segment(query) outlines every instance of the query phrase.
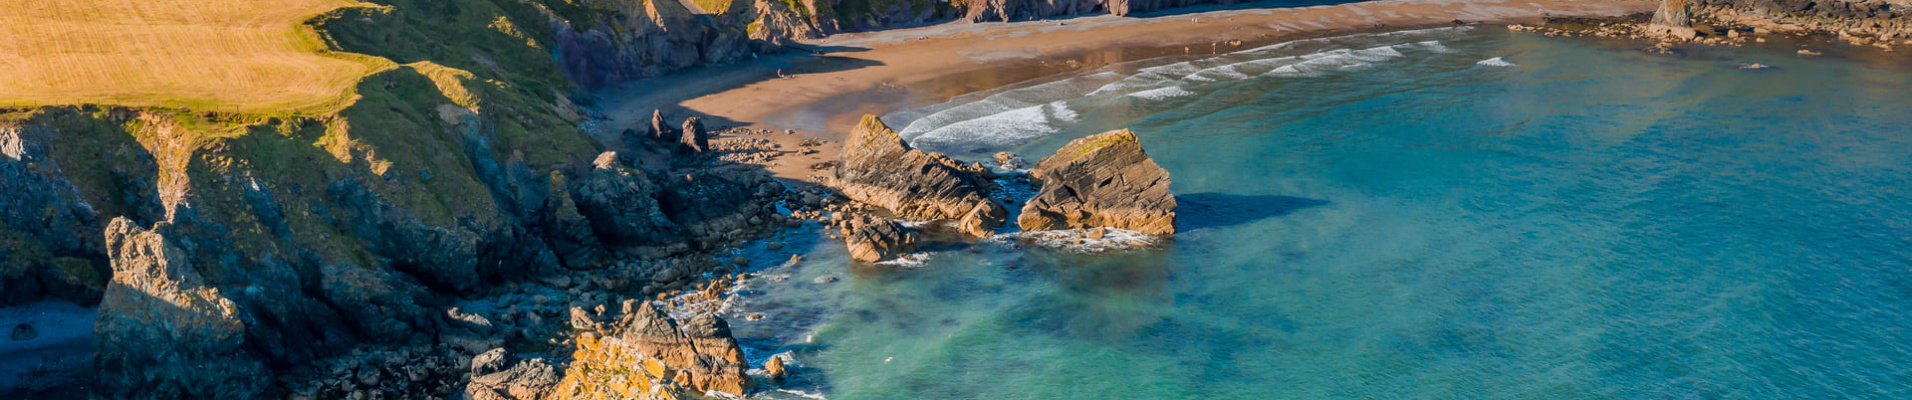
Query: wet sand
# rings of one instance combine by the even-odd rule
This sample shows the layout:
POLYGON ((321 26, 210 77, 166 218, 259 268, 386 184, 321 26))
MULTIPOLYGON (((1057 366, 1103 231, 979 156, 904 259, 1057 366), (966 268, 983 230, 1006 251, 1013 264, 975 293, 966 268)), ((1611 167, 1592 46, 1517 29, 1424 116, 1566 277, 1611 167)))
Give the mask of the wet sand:
POLYGON ((1191 8, 1124 17, 1105 15, 1011 23, 949 23, 919 28, 836 35, 808 43, 821 54, 795 52, 762 57, 735 65, 703 69, 645 81, 596 93, 609 119, 608 133, 648 122, 653 109, 663 109, 673 121, 697 115, 715 128, 796 129, 797 134, 764 135, 786 150, 796 150, 800 141, 814 137, 827 142, 811 155, 790 153, 765 166, 782 178, 804 181, 819 173, 809 168, 815 163, 836 158, 836 142, 864 114, 879 114, 907 105, 941 101, 962 94, 991 89, 1031 79, 1125 62, 1169 56, 1225 53, 1286 41, 1359 32, 1403 30, 1466 23, 1525 23, 1548 17, 1606 17, 1653 11, 1659 2, 1646 0, 1386 0, 1334 5, 1282 8, 1273 3, 1191 8))

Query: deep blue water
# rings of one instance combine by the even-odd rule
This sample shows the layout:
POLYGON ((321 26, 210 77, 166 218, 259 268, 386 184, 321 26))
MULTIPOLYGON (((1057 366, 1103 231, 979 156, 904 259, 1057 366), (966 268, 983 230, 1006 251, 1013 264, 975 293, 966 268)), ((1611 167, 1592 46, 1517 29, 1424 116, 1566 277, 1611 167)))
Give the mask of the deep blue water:
POLYGON ((1031 83, 885 116, 922 147, 972 158, 1007 149, 1034 159, 1077 137, 1119 127, 1136 130, 1153 158, 1170 172, 1181 203, 1178 237, 1160 249, 1084 254, 1002 239, 944 249, 914 263, 867 265, 849 263, 840 244, 802 232, 780 239, 807 250, 807 261, 761 270, 738 310, 767 314, 762 322, 731 318, 756 359, 786 351, 801 365, 793 391, 835 399, 1316 399, 1421 399, 1912 398, 1912 67, 1890 53, 1828 50, 1828 57, 1801 57, 1794 42, 1649 53, 1638 43, 1552 38, 1481 27, 1316 40, 1216 57, 1145 62, 1031 83), (1753 61, 1776 68, 1739 69, 1753 61))

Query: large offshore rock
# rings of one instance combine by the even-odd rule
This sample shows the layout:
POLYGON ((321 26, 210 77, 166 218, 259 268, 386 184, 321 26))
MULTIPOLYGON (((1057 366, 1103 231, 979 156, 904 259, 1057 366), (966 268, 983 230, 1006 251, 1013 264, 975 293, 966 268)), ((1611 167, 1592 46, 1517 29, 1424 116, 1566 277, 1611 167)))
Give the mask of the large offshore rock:
POLYGON ((984 236, 1007 217, 1006 207, 987 195, 997 187, 991 180, 993 174, 980 165, 964 164, 942 154, 929 153, 911 148, 892 130, 873 115, 866 115, 850 135, 841 154, 835 177, 828 183, 854 200, 884 208, 903 218, 938 220, 966 218, 982 208, 975 229, 964 229, 973 235, 984 236))
POLYGON ((98 380, 111 396, 149 398, 215 398, 246 399, 259 397, 266 388, 270 377, 263 363, 245 350, 246 327, 238 305, 204 279, 191 265, 190 257, 165 235, 136 227, 129 219, 117 218, 106 228, 105 239, 114 272, 95 322, 98 380))
POLYGON ((866 262, 878 262, 888 260, 917 250, 920 245, 920 237, 913 230, 886 219, 865 216, 847 221, 841 233, 853 259, 866 262))
MULTIPOLYGON (((625 301, 609 332, 587 332, 579 336, 573 358, 551 398, 560 399, 683 399, 687 393, 702 394, 713 391, 742 396, 754 388, 755 382, 745 373, 748 369, 740 347, 732 335, 726 322, 715 316, 698 316, 680 325, 645 302, 625 301)), ((611 317, 583 315, 573 317, 575 326, 590 326, 589 319, 611 317)))
POLYGON ((1150 234, 1173 234, 1176 202, 1169 190, 1169 174, 1145 154, 1135 134, 1125 129, 1077 139, 1060 148, 1054 156, 1043 159, 1029 174, 1043 183, 1040 192, 1026 203, 1017 223, 1026 231, 1033 231, 1103 227, 1132 230, 1150 234))

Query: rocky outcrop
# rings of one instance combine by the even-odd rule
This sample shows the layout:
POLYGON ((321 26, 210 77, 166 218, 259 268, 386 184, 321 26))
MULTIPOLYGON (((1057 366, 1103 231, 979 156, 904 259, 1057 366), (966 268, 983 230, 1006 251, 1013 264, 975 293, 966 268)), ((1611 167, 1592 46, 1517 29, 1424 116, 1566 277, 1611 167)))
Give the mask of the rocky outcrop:
POLYGON ((756 53, 773 51, 794 39, 806 37, 815 31, 800 14, 777 2, 737 1, 727 10, 695 10, 692 5, 680 0, 590 0, 582 2, 590 7, 611 11, 597 19, 565 19, 553 12, 547 12, 555 41, 558 59, 574 81, 587 88, 600 88, 698 66, 727 64, 745 59, 756 53))
POLYGON ((537 358, 524 359, 511 354, 500 347, 471 358, 471 380, 465 392, 470 400, 538 400, 547 399, 560 380, 558 368, 548 361, 537 358))
POLYGON ((115 273, 101 304, 95 329, 100 381, 113 396, 137 396, 151 398, 256 398, 266 389, 269 377, 263 362, 245 350, 247 328, 238 305, 219 289, 212 286, 195 270, 187 253, 176 245, 172 238, 134 226, 130 219, 116 218, 106 230, 105 240, 115 273))
POLYGON ((903 218, 934 220, 961 220, 974 216, 964 231, 976 236, 985 236, 1007 217, 1007 208, 988 194, 996 188, 993 174, 981 165, 961 163, 947 156, 913 149, 892 130, 873 115, 866 115, 847 140, 835 170, 836 176, 827 183, 851 199, 883 208, 903 218))
POLYGON ((1228 5, 1238 3, 1233 0, 1107 0, 1106 8, 1111 15, 1126 16, 1136 13, 1165 10, 1169 9, 1199 5, 1211 4, 1228 5))
POLYGON ((645 302, 625 301, 615 314, 573 310, 572 327, 587 331, 577 339, 577 348, 553 396, 557 399, 600 399, 623 398, 654 399, 680 399, 689 394, 701 394, 714 391, 742 397, 754 389, 755 383, 748 375, 743 353, 723 319, 708 315, 698 316, 680 325, 645 302))
POLYGON ((1001 22, 1092 14, 1105 10, 1103 0, 980 0, 968 3, 964 18, 972 22, 1001 22))
POLYGON ((680 131, 670 125, 663 115, 661 110, 654 110, 650 123, 650 132, 648 136, 660 143, 676 143, 681 141, 682 137, 680 131))
POLYGON ((1134 133, 1127 130, 1119 130, 1074 140, 1059 149, 1055 155, 1042 160, 1029 174, 1043 183, 1040 192, 1025 204, 1017 223, 1026 231, 1035 231, 1105 227, 1130 230, 1159 235, 1173 234, 1176 202, 1170 191, 1169 174, 1145 154, 1134 133))
POLYGON ((679 227, 668 219, 658 201, 660 189, 642 172, 624 166, 618 159, 617 153, 602 153, 596 160, 592 170, 579 180, 574 191, 578 212, 588 219, 596 236, 614 244, 624 245, 662 242, 678 235, 679 227))
MULTIPOLYGON (((54 295, 86 306, 98 302, 109 276, 98 233, 104 224, 100 212, 66 176, 54 153, 58 143, 50 129, 30 124, 0 122, 0 189, 5 195, 0 197, 0 306, 14 305, 54 295)), ((125 174, 111 175, 125 180, 125 174)))
POLYGON ((862 215, 844 222, 840 232, 853 259, 865 262, 877 262, 889 260, 918 250, 921 240, 916 232, 891 220, 862 215))
POLYGON ((709 137, 711 134, 698 117, 692 117, 685 120, 683 125, 680 149, 690 153, 701 153, 710 151, 709 137))
POLYGON ((820 38, 824 36, 818 28, 796 10, 793 10, 789 4, 778 0, 754 0, 753 2, 733 1, 733 7, 750 4, 749 9, 735 14, 745 16, 748 37, 753 41, 775 46, 787 46, 799 40, 820 38))
POLYGON ((1670 39, 1687 40, 1693 40, 1698 36, 1698 32, 1692 28, 1686 0, 1663 0, 1650 22, 1644 29, 1645 35, 1670 39))

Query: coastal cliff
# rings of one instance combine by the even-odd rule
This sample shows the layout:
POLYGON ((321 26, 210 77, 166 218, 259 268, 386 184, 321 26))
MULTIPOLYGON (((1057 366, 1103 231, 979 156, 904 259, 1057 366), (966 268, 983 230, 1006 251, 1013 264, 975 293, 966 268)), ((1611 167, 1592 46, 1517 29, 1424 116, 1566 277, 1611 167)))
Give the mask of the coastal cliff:
MULTIPOLYGON (((389 65, 350 88, 355 101, 336 110, 245 112, 89 105, 10 108, 0 111, 0 210, 0 296, 7 306, 55 296, 98 308, 96 394, 109 397, 336 398, 379 392, 409 397, 444 396, 474 381, 461 363, 494 348, 552 345, 569 330, 557 316, 566 308, 683 292, 708 274, 723 275, 731 267, 707 255, 786 224, 788 217, 770 206, 790 193, 759 168, 714 161, 700 123, 689 121, 688 152, 662 142, 608 149, 579 126, 592 116, 576 93, 609 75, 575 74, 565 62, 561 26, 570 21, 606 21, 617 13, 558 2, 392 0, 379 6, 338 9, 311 21, 320 39, 341 50, 385 58, 389 65)), ((754 42, 739 29, 733 40, 707 26, 696 58, 671 59, 657 66, 701 65, 735 58, 754 42)), ((647 22, 675 27, 698 18, 661 8, 647 22)), ((640 52, 687 44, 647 32, 640 52)), ((691 57, 673 50, 653 57, 691 57)))

